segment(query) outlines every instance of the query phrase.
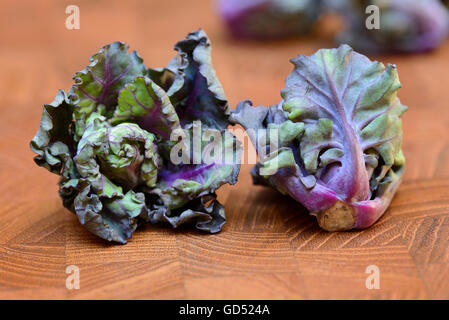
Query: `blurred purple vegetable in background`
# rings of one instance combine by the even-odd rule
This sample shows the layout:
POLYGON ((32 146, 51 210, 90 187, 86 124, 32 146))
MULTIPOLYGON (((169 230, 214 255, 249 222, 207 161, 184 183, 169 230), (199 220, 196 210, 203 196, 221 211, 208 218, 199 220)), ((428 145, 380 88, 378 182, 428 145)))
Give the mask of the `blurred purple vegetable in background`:
POLYGON ((319 15, 319 7, 322 0, 221 0, 217 0, 218 9, 219 13, 223 18, 233 36, 237 38, 243 38, 262 39, 283 37, 308 33, 316 21, 319 15))
POLYGON ((338 1, 332 0, 327 7, 334 7, 343 17, 348 26, 337 38, 338 42, 350 44, 357 50, 368 52, 421 52, 433 49, 440 45, 447 37, 449 29, 449 13, 439 0, 342 0, 338 1), (366 12, 366 8, 371 5, 376 5, 380 10, 379 29, 367 29, 366 22, 372 11, 366 12))
POLYGON ((345 26, 343 31, 339 33, 336 39, 338 43, 347 43, 359 51, 375 53, 384 52, 422 52, 436 48, 446 39, 449 32, 449 12, 444 6, 449 4, 449 0, 314 0, 216 0, 219 13, 226 23, 231 33, 235 38, 252 39, 273 39, 310 33, 321 15, 328 12, 335 12, 341 17, 345 26), (374 11, 366 9, 374 5, 379 9, 379 29, 369 29, 366 25, 374 11))

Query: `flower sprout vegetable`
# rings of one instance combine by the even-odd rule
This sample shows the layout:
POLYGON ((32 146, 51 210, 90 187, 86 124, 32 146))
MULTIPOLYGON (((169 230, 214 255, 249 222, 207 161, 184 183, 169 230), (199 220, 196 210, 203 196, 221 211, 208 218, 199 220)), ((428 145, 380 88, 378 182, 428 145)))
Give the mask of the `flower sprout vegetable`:
POLYGON ((347 24, 346 28, 338 37, 339 43, 346 43, 352 46, 357 50, 368 52, 422 52, 436 48, 446 39, 449 31, 449 12, 439 0, 328 0, 329 5, 337 9, 341 14, 347 24), (366 21, 373 22, 370 16, 374 11, 368 10, 370 5, 378 8, 379 28, 367 28, 366 21))
POLYGON ((219 13, 226 23, 232 35, 237 38, 244 38, 261 39, 282 37, 307 33, 312 27, 318 19, 320 0, 238 0, 217 0, 218 10, 219 13))
POLYGON ((38 154, 34 159, 37 164, 60 176, 59 183, 59 193, 66 208, 76 213, 80 223, 91 232, 106 240, 125 243, 139 225, 146 222, 157 223, 168 223, 175 227, 190 222, 200 230, 212 233, 219 232, 225 221, 224 207, 216 200, 215 190, 225 183, 234 184, 237 180, 240 163, 240 144, 227 130, 230 110, 221 85, 211 64, 211 44, 206 34, 201 30, 189 34, 174 47, 179 52, 164 69, 147 69, 135 51, 128 53, 128 46, 119 41, 105 46, 90 59, 91 63, 83 70, 75 74, 73 86, 67 94, 61 89, 52 103, 44 106, 39 130, 31 143, 31 149, 38 154), (200 148, 192 146, 193 136, 227 136, 212 160, 205 163, 200 153, 209 146, 207 139, 200 140, 200 148), (219 159, 227 151, 227 163, 219 159), (181 161, 176 157, 184 150, 181 161), (190 161, 193 154, 197 161, 190 161))
POLYGON ((397 91, 401 87, 396 66, 371 61, 366 57, 353 51, 347 44, 335 49, 322 49, 309 57, 300 55, 291 60, 295 68, 288 77, 282 93, 283 100, 277 105, 269 107, 253 107, 250 101, 241 102, 231 116, 231 121, 242 125, 247 131, 259 155, 259 161, 252 171, 253 179, 256 184, 268 185, 293 198, 309 210, 311 214, 316 216, 319 224, 324 230, 335 231, 367 228, 376 222, 387 209, 402 180, 405 162, 402 150, 402 127, 401 116, 407 109, 397 97, 397 91))

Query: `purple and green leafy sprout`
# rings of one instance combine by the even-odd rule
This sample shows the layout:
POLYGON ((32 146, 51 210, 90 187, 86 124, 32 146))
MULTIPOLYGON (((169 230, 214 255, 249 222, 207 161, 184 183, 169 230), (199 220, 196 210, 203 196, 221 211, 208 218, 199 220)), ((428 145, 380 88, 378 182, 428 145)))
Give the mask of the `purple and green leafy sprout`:
POLYGON ((343 45, 336 49, 323 49, 309 57, 300 55, 291 60, 295 68, 287 78, 285 87, 281 93, 283 100, 277 105, 269 107, 253 107, 250 101, 242 101, 233 112, 230 120, 246 128, 259 156, 259 161, 252 171, 254 183, 270 186, 300 202, 311 214, 316 216, 319 224, 324 230, 335 231, 367 228, 376 222, 386 210, 401 182, 404 170, 405 160, 402 150, 402 115, 407 109, 397 97, 397 91, 401 87, 396 66, 371 61, 366 57, 353 51, 349 46, 343 45))
MULTIPOLYGON (((91 232, 106 240, 125 243, 139 225, 146 222, 157 223, 168 223, 175 227, 185 223, 194 224, 197 229, 212 233, 220 231, 225 221, 224 207, 217 201, 215 191, 223 184, 236 182, 240 166, 240 144, 234 136, 227 140, 221 152, 231 152, 231 161, 199 162, 189 161, 191 157, 183 158, 175 164, 172 160, 173 151, 181 145, 189 155, 199 151, 191 147, 193 132, 209 136, 225 134, 229 138, 227 130, 230 111, 223 89, 211 64, 211 44, 206 34, 200 30, 191 34, 174 46, 178 53, 165 68, 147 69, 135 51, 129 53, 127 44, 116 42, 105 46, 90 59, 91 63, 83 70, 74 75, 74 84, 67 94, 61 89, 52 103, 44 106, 39 130, 31 142, 31 148, 37 155, 34 159, 37 164, 60 176, 59 190, 64 206, 76 214, 81 224, 91 232)), ((207 141, 201 141, 201 147, 207 147, 207 141)), ((215 154, 215 159, 219 159, 220 154, 215 154)))

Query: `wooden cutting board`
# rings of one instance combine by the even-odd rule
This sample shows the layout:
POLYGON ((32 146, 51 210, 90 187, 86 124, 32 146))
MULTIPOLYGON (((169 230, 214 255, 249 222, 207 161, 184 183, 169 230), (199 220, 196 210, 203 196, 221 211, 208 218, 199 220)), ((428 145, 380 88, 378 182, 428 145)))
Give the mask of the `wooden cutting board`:
POLYGON ((111 245, 93 236, 79 225, 75 216, 63 208, 57 193, 57 177, 34 165, 28 143, 38 129, 42 104, 51 102, 58 89, 69 89, 73 73, 88 65, 88 58, 104 44, 117 40, 125 41, 143 57, 147 66, 157 67, 165 65, 174 54, 173 45, 190 31, 203 26, 213 42, 213 61, 232 108, 242 99, 252 98, 255 104, 273 104, 278 102, 285 78, 292 68, 288 60, 300 53, 309 55, 322 47, 333 47, 329 33, 318 31, 314 37, 268 43, 232 41, 228 37, 208 0, 125 1, 78 1, 81 14, 81 29, 68 31, 65 27, 65 3, 58 1, 18 1, 6 0, 0 14, 0 221, 0 298, 162 298, 215 299, 260 298, 265 299, 378 298, 449 298, 449 80, 449 41, 435 52, 418 55, 393 55, 372 58, 397 64, 402 84, 399 97, 410 109, 404 117, 404 150, 408 161, 405 179, 389 210, 376 225, 366 231, 339 233, 324 233, 297 203, 271 190, 252 186, 248 165, 243 166, 238 185, 222 187, 218 198, 225 204, 228 222, 220 234, 208 235, 186 229, 174 231, 168 228, 148 225, 139 229, 127 245, 111 245), (80 290, 66 290, 66 267, 76 265, 80 271, 80 290), (379 268, 380 289, 366 289, 367 267, 373 265, 379 268))

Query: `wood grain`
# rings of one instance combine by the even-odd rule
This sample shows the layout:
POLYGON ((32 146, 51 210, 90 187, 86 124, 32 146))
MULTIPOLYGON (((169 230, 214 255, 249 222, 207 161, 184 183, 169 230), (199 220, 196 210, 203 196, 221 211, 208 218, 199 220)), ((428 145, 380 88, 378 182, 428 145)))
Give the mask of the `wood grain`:
POLYGON ((0 17, 0 182, 0 298, 100 299, 104 298, 229 299, 234 298, 293 299, 337 298, 378 299, 384 298, 449 299, 449 92, 445 76, 449 68, 449 42, 434 52, 418 55, 394 55, 372 57, 383 61, 397 64, 403 86, 399 94, 403 103, 410 107, 404 118, 404 149, 408 163, 404 182, 385 216, 372 228, 360 232, 331 233, 323 232, 299 204, 268 189, 252 186, 248 165, 243 166, 238 185, 222 187, 218 197, 226 205, 228 222, 221 234, 207 235, 189 230, 176 230, 148 225, 140 228, 126 246, 111 245, 93 236, 79 225, 75 216, 63 208, 57 193, 57 177, 34 165, 28 144, 39 126, 42 105, 51 101, 59 88, 69 89, 73 73, 84 68, 90 56, 106 43, 117 40, 125 41, 143 57, 147 66, 164 66, 174 54, 173 45, 187 33, 200 27, 206 30, 213 42, 213 62, 233 108, 241 99, 252 98, 255 104, 273 104, 278 102, 285 78, 292 68, 288 60, 300 53, 309 55, 320 48, 333 46, 330 34, 320 31, 322 36, 264 43, 234 41, 228 38, 209 0, 121 1, 77 1, 81 11, 81 29, 69 31, 65 27, 65 8, 71 1, 7 1, 2 2, 0 17), (369 290, 365 288, 366 268, 369 264, 380 267, 380 290, 369 290), (80 290, 66 290, 67 265, 77 265, 80 269, 80 290))

